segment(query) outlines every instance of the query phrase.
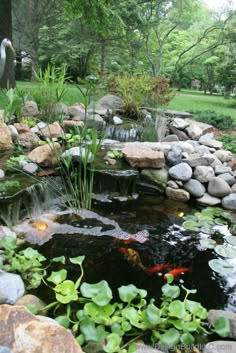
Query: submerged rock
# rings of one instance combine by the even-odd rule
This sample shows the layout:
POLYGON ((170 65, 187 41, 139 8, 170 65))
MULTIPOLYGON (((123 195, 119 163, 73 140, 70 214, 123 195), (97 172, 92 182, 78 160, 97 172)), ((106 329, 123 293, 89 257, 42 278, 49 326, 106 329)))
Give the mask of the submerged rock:
POLYGON ((160 169, 143 169, 140 174, 158 186, 164 191, 165 188, 167 184, 168 178, 168 173, 166 169, 164 168, 160 169))

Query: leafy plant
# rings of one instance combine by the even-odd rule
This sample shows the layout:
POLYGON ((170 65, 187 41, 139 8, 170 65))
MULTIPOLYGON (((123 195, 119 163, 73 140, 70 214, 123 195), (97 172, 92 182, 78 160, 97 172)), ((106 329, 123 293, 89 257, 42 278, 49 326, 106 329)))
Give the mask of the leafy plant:
POLYGON ((21 117, 20 119, 20 123, 21 123, 26 125, 30 128, 34 127, 36 124, 36 120, 34 118, 30 117, 21 117))
POLYGON ((15 156, 9 158, 6 162, 6 166, 8 170, 13 170, 13 171, 21 169, 20 168, 20 163, 23 162, 28 162, 30 161, 28 157, 24 155, 20 155, 16 157, 13 157, 15 156))
POLYGON ((16 188, 20 186, 20 185, 19 181, 15 180, 12 180, 8 181, 2 181, 0 184, 0 192, 4 192, 5 191, 9 188, 16 188))
POLYGON ((192 112, 196 120, 202 122, 209 124, 210 124, 221 130, 230 130, 234 128, 235 124, 233 119, 231 116, 218 113, 218 112, 207 110, 203 111, 196 111, 192 112))
POLYGON ((4 113, 4 117, 5 121, 7 121, 14 115, 17 117, 19 117, 21 113, 23 106, 27 98, 27 94, 24 93, 20 91, 16 88, 9 88, 11 89, 7 90, 5 94, 8 101, 7 105, 5 108, 4 113))
POLYGON ((220 137, 219 140, 222 141, 225 149, 228 150, 234 154, 236 154, 236 136, 234 135, 224 135, 220 137))

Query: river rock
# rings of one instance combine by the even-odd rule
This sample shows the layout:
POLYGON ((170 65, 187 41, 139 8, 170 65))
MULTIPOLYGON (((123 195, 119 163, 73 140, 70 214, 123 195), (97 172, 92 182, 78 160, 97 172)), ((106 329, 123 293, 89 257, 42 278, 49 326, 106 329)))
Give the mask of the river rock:
MULTIPOLYGON (((212 137, 214 137, 214 127, 212 125, 197 121, 194 121, 194 125, 195 124, 200 128, 201 128, 203 135, 208 134, 212 134, 212 137)), ((186 121, 190 123, 190 124, 193 123, 193 120, 187 118, 186 121)))
POLYGON ((214 171, 214 169, 210 166, 197 166, 194 171, 194 177, 199 181, 202 183, 210 182, 208 181, 215 176, 214 171))
POLYGON ((174 166, 169 169, 169 175, 174 179, 182 181, 187 181, 191 178, 192 174, 192 170, 190 166, 186 163, 181 163, 174 166))
POLYGON ((222 206, 227 209, 232 210, 236 210, 236 193, 231 193, 231 194, 227 196, 222 199, 222 206))
POLYGON ((185 202, 189 201, 190 197, 190 193, 185 190, 181 189, 174 189, 170 187, 167 187, 166 190, 166 195, 168 198, 180 201, 185 202))
POLYGON ((206 155, 210 154, 209 148, 203 145, 198 145, 200 146, 195 147, 195 151, 201 155, 202 156, 206 154, 208 154, 206 155))
POLYGON ((164 153, 160 151, 154 151, 150 148, 146 147, 140 144, 138 148, 136 144, 130 144, 125 146, 122 150, 122 152, 124 157, 132 167, 141 168, 160 168, 164 167, 165 163, 164 153))
POLYGON ((0 137, 0 150, 7 150, 12 148, 12 140, 11 133, 8 128, 4 121, 2 116, 0 112, 0 132, 1 130, 0 137))
POLYGON ((221 203, 221 199, 219 198, 214 197, 210 195, 207 193, 206 193, 200 198, 199 198, 195 200, 201 204, 211 206, 219 205, 221 203))
POLYGON ((23 133, 19 134, 18 141, 20 145, 28 149, 32 149, 33 147, 37 146, 40 140, 38 136, 34 133, 31 131, 30 131, 23 133))
POLYGON ((28 158, 33 162, 38 164, 42 166, 49 167, 56 165, 58 162, 59 156, 61 149, 61 148, 60 144, 56 142, 56 143, 51 144, 47 144, 42 146, 37 147, 28 154, 28 158))
POLYGON ((194 152, 194 148, 191 144, 186 141, 187 142, 183 141, 180 141, 178 144, 178 145, 182 150, 184 152, 188 152, 186 153, 190 154, 194 152))
POLYGON ((222 142, 209 137, 207 133, 206 135, 204 135, 199 138, 199 142, 203 145, 210 147, 212 147, 216 149, 219 149, 223 147, 223 143, 222 142))
POLYGON ((0 271, 0 304, 15 304, 15 303, 19 298, 23 296, 25 289, 24 284, 20 276, 16 274, 4 272, 5 271, 0 271))
POLYGON ((186 129, 186 131, 189 137, 193 140, 198 140, 201 136, 203 134, 202 130, 197 124, 193 123, 191 123, 186 129))
POLYGON ((14 125, 8 125, 8 129, 10 130, 11 136, 13 141, 17 141, 19 134, 17 130, 14 125))
POLYGON ((22 169, 25 173, 32 174, 36 173, 38 170, 38 165, 35 163, 30 162, 30 163, 27 162, 23 164, 22 169))
POLYGON ((142 169, 141 174, 143 176, 148 179, 155 184, 156 184, 164 190, 166 187, 168 179, 168 173, 166 169, 164 168, 160 169, 142 169))
POLYGON ((236 184, 235 184, 231 186, 231 193, 236 193, 236 184))
POLYGON ((175 135, 177 136, 180 141, 187 141, 189 138, 187 134, 183 131, 179 130, 173 126, 170 126, 170 132, 175 135))
POLYGON ((219 150, 215 152, 214 151, 214 155, 222 162, 229 162, 232 158, 232 153, 229 151, 223 150, 219 150))
POLYGON ((36 102, 31 100, 32 101, 26 101, 22 110, 22 111, 21 115, 24 116, 34 117, 39 115, 39 112, 38 107, 36 102))
POLYGON ((235 180, 234 176, 230 173, 222 173, 224 174, 219 174, 218 177, 224 180, 231 186, 235 183, 235 180))
POLYGON ((217 318, 222 317, 227 318, 230 322, 230 326, 231 332, 229 336, 231 338, 236 339, 236 313, 228 311, 222 310, 209 310, 208 316, 208 320, 211 325, 214 326, 214 324, 217 318))
POLYGON ((224 340, 226 341, 213 341, 207 344, 206 345, 203 350, 203 353, 235 353, 236 351, 236 342, 232 341, 224 340))
POLYGON ((176 118, 171 122, 170 126, 172 126, 177 129, 182 130, 186 129, 189 125, 189 123, 186 119, 176 118))
POLYGON ((171 180, 170 179, 167 183, 167 186, 173 188, 174 189, 178 189, 179 187, 179 186, 175 181, 171 180))
POLYGON ((215 169, 215 174, 218 175, 218 174, 231 173, 232 171, 232 169, 228 166, 224 165, 220 164, 222 165, 216 165, 214 169, 215 169))
POLYGON ((75 104, 69 107, 68 108, 68 113, 72 118, 75 117, 79 117, 79 119, 83 121, 84 119, 85 121, 85 111, 84 107, 80 104, 79 103, 75 103, 75 104))
POLYGON ((53 320, 45 317, 32 315, 24 306, 18 306, 0 305, 0 322, 1 344, 8 347, 13 350, 14 353, 36 353, 40 352, 47 353, 83 353, 80 347, 76 342, 72 334, 64 328, 59 325, 53 320))
POLYGON ((199 198, 203 196, 206 191, 205 187, 197 180, 195 179, 190 179, 188 182, 183 184, 184 189, 186 190, 192 195, 197 198, 199 198))
POLYGON ((187 159, 183 159, 183 163, 184 162, 188 164, 193 168, 199 166, 210 166, 212 162, 213 164, 214 158, 209 155, 207 156, 201 156, 197 153, 194 153, 188 156, 190 157, 187 159))
POLYGON ((175 146, 172 146, 167 155, 167 163, 169 166, 173 166, 178 164, 181 163, 182 157, 182 150, 179 146, 173 145, 175 146))
POLYGON ((65 133, 58 122, 55 122, 45 127, 40 130, 40 134, 45 138, 56 138, 60 137, 65 133))
POLYGON ((208 192, 211 196, 218 197, 223 197, 229 195, 231 191, 229 184, 224 180, 218 177, 214 177, 209 181, 208 186, 208 192))

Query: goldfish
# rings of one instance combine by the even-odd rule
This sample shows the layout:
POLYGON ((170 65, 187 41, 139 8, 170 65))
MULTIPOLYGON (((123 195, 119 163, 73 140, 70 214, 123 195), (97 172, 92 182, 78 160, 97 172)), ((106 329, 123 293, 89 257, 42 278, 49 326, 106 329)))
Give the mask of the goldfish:
POLYGON ((143 265, 139 254, 138 251, 135 250, 130 248, 120 247, 118 250, 118 251, 126 256, 128 261, 134 266, 138 267, 145 271, 147 270, 145 266, 143 265))
POLYGON ((155 273, 160 272, 171 267, 173 265, 167 264, 159 264, 161 265, 156 265, 153 267, 149 269, 148 270, 149 273, 155 273))
POLYGON ((192 268, 191 267, 189 268, 177 268, 170 271, 166 273, 163 277, 165 279, 166 279, 166 275, 169 274, 173 275, 175 277, 179 276, 182 273, 188 272, 192 272, 192 268))

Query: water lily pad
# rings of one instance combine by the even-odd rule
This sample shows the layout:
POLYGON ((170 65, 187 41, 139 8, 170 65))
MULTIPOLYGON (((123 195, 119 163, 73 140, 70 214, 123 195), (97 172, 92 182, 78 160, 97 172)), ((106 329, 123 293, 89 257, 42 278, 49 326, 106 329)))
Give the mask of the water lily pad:
POLYGON ((196 216, 192 215, 188 215, 182 218, 186 221, 193 221, 197 222, 198 220, 196 216))
POLYGON ((205 248, 212 249, 214 249, 215 248, 217 244, 215 240, 211 239, 201 239, 200 241, 200 245, 205 248))
POLYGON ((236 258, 236 249, 229 247, 228 247, 224 245, 218 245, 215 247, 215 251, 221 256, 229 258, 236 258))
POLYGON ((227 225, 227 221, 225 219, 221 218, 216 218, 215 221, 216 224, 219 225, 227 225))
POLYGON ((225 237, 225 240, 230 244, 234 246, 236 246, 236 236, 227 236, 229 237, 225 237))
POLYGON ((183 227, 187 230, 194 231, 198 231, 200 230, 200 226, 198 222, 192 221, 186 221, 183 223, 183 227))
POLYGON ((212 226, 205 225, 201 227, 201 232, 209 235, 212 235, 216 232, 215 231, 212 226))
POLYGON ((231 274, 234 269, 235 268, 226 261, 227 260, 217 259, 213 259, 208 262, 208 263, 211 269, 216 272, 222 275, 228 276, 227 275, 231 274))

